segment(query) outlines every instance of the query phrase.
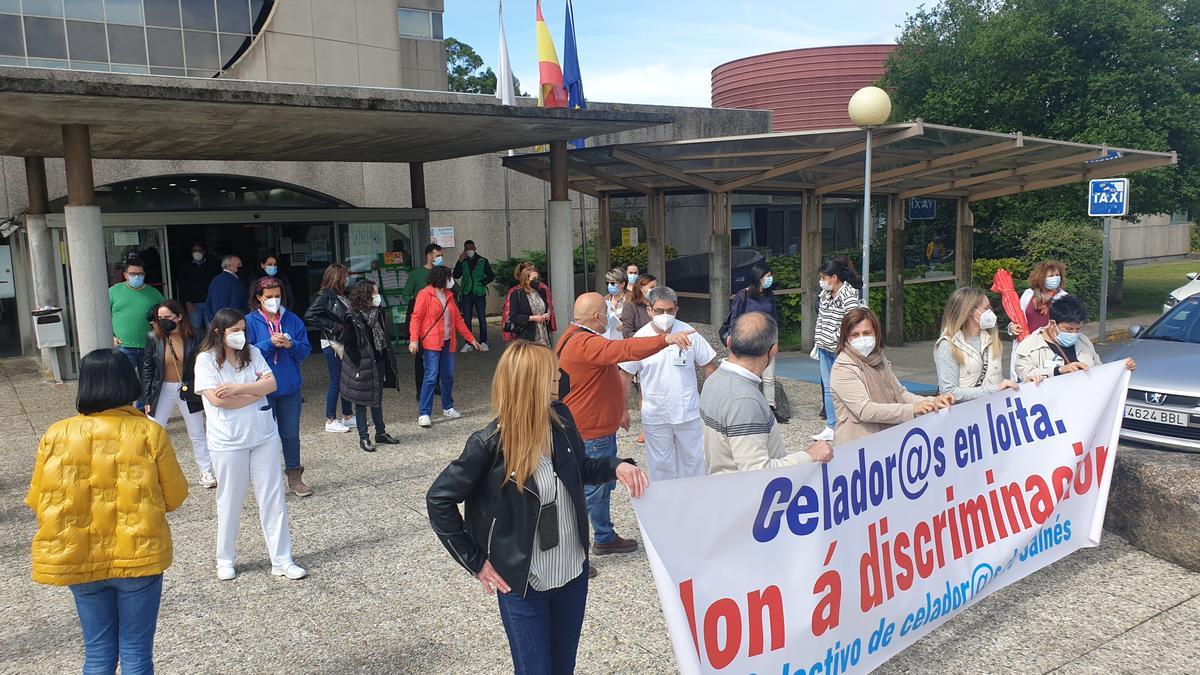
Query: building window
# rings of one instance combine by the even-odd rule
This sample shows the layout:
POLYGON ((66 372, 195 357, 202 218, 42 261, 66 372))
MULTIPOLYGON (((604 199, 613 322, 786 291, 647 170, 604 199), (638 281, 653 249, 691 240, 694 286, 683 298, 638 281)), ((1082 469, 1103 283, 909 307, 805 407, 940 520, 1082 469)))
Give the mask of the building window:
POLYGON ((397 8, 398 34, 407 37, 426 39, 442 39, 442 13, 430 11, 404 8, 397 8))
POLYGON ((1190 213, 1186 209, 1172 212, 1170 223, 1174 225, 1177 224, 1183 224, 1191 222, 1190 213))

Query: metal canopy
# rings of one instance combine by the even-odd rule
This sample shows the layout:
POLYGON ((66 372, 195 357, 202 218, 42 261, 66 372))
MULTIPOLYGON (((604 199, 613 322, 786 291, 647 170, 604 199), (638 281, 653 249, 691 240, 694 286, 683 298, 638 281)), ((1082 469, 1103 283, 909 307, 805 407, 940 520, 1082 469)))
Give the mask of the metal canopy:
POLYGON ((658 125, 674 121, 667 115, 623 111, 544 109, 528 106, 502 106, 491 96, 376 88, 306 85, 215 79, 190 79, 0 67, 0 155, 43 157, 63 156, 62 125, 87 125, 90 129, 91 151, 94 158, 290 161, 423 162, 456 158, 658 125))
MULTIPOLYGON (((812 192, 816 195, 862 194, 865 135, 861 129, 848 128, 693 140, 601 146, 569 152, 570 188, 588 194, 618 196, 658 193, 735 192, 812 192)), ((883 126, 874 129, 872 190, 878 194, 907 197, 958 198, 977 201, 1177 163, 1176 152, 1156 152, 1052 140, 917 122, 883 126)), ((535 177, 549 179, 549 156, 545 153, 519 155, 503 158, 507 167, 535 177)))

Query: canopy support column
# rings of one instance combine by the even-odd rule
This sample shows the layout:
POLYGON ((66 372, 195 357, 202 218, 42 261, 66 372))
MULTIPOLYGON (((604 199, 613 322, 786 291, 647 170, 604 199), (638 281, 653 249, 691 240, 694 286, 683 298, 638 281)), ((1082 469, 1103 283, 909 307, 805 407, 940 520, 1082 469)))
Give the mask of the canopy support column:
POLYGON ((709 241, 709 272, 710 324, 719 327, 729 313, 731 274, 731 202, 729 193, 716 192, 708 194, 708 212, 710 228, 709 241))
POLYGON ((82 357, 94 350, 113 347, 112 320, 107 297, 108 280, 103 253, 105 249, 100 208, 95 205, 95 193, 89 128, 84 125, 63 125, 62 129, 68 197, 65 213, 65 220, 72 288, 73 305, 79 353, 82 357))
POLYGON ((887 200, 887 237, 886 276, 887 280, 885 304, 886 321, 885 338, 887 346, 902 346, 904 342, 904 328, 905 292, 903 271, 904 267, 905 227, 903 208, 903 202, 895 195, 888 195, 887 200))
POLYGON ((802 224, 802 231, 800 252, 801 258, 801 284, 803 303, 801 314, 801 347, 806 352, 811 351, 815 344, 816 310, 817 299, 819 294, 818 271, 821 265, 822 255, 821 221, 822 217, 822 198, 810 191, 805 194, 805 208, 802 224))
POLYGON ((957 201, 956 208, 955 259, 956 282, 959 287, 970 286, 972 282, 974 227, 974 220, 968 199, 959 197, 957 201))
POLYGON ((565 141, 552 141, 550 145, 550 198, 547 208, 547 255, 551 286, 558 300, 555 304, 555 316, 559 331, 564 331, 573 317, 573 308, 575 297, 574 281, 573 230, 571 223, 571 204, 569 200, 567 145, 565 141))
POLYGON ((665 196, 660 192, 654 192, 646 195, 647 251, 647 271, 657 279, 659 285, 666 286, 668 282, 666 276, 665 229, 665 196))
MULTIPOLYGON (((29 210, 25 217, 25 234, 29 249, 30 274, 35 308, 56 304, 57 288, 54 271, 54 254, 46 217, 49 202, 44 157, 24 157, 28 194, 29 210)), ((39 351, 43 370, 53 374, 55 381, 61 381, 60 369, 55 348, 44 348, 39 351)))
POLYGON ((597 290, 605 289, 607 284, 606 277, 607 272, 612 268, 611 240, 610 197, 606 192, 600 197, 598 207, 598 224, 595 244, 595 249, 597 290))

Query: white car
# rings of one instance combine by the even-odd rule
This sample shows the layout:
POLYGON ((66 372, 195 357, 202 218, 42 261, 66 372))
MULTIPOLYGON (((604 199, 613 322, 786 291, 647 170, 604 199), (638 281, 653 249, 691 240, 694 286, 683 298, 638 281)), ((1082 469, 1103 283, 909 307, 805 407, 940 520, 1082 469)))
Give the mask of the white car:
POLYGON ((1184 299, 1200 292, 1200 274, 1193 272, 1187 274, 1188 283, 1176 289, 1170 293, 1163 307, 1164 314, 1184 299))

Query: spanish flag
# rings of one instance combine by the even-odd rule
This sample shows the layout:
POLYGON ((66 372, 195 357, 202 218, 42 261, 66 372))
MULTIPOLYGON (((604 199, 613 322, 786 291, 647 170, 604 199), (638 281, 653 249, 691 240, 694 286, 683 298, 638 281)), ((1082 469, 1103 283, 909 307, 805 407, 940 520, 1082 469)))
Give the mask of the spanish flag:
POLYGON ((540 82, 538 97, 539 107, 550 108, 566 108, 568 100, 568 96, 563 84, 563 75, 552 38, 547 25, 543 17, 540 5, 540 0, 536 1, 536 20, 537 42, 540 82))

